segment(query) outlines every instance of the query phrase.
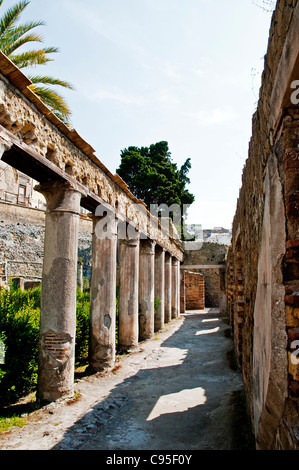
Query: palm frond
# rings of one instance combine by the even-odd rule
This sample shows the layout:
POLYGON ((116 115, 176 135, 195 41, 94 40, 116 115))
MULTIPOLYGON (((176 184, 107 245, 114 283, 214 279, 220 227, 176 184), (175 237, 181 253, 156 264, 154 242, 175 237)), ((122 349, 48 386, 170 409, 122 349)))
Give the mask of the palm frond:
POLYGON ((30 42, 43 42, 43 41, 42 37, 33 33, 24 36, 20 38, 21 39, 2 41, 0 38, 0 48, 4 54, 8 56, 14 52, 19 48, 25 44, 29 43, 30 42))
POLYGON ((42 65, 48 62, 54 60, 47 57, 47 53, 58 52, 58 48, 50 48, 46 49, 38 50, 33 50, 18 54, 9 55, 9 59, 19 68, 23 68, 38 65, 42 65))
POLYGON ((71 115, 71 112, 64 99, 61 95, 47 87, 40 87, 32 84, 29 88, 54 112, 59 114, 64 117, 65 120, 68 120, 71 115))
POLYGON ((53 77, 49 76, 45 76, 35 75, 34 76, 28 75, 28 78, 35 84, 55 85, 56 85, 64 87, 69 89, 74 90, 74 88, 70 83, 63 80, 57 79, 53 77))
POLYGON ((19 18, 21 14, 24 10, 29 4, 31 0, 25 0, 27 1, 22 1, 8 9, 0 21, 0 37, 1 37, 5 34, 12 28, 13 28, 19 18))
MULTIPOLYGON (((15 43, 19 40, 26 34, 30 32, 35 28, 39 26, 44 25, 44 23, 40 21, 35 21, 33 22, 32 22, 17 26, 13 28, 10 28, 0 39, 0 47, 7 47, 7 45, 11 45, 15 43)), ((43 39, 41 35, 36 35, 36 41, 41 42, 43 42, 43 39)))
MULTIPOLYGON (((15 52, 22 46, 34 42, 43 42, 43 37, 39 34, 32 32, 32 30, 45 24, 43 21, 33 21, 22 24, 17 24, 21 14, 29 4, 31 0, 22 0, 8 9, 0 19, 0 49, 19 69, 39 65, 43 65, 52 60, 49 55, 60 51, 55 47, 51 47, 35 50, 31 50, 19 53, 15 52)), ((42 85, 59 86, 73 90, 73 86, 69 82, 49 76, 38 75, 30 76, 29 77, 33 84, 29 88, 46 104, 53 113, 67 125, 70 125, 70 120, 71 112, 64 99, 61 95, 47 86, 42 85)), ((3 4, 4 0, 0 0, 0 8, 3 4)))

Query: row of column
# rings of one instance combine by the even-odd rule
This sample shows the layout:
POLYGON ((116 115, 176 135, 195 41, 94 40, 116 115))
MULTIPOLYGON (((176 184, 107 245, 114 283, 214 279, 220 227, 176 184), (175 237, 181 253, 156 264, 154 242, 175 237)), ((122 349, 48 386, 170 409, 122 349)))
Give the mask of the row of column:
MULTIPOLYGON (((42 289, 39 353, 38 396, 40 400, 52 401, 63 396, 72 394, 73 386, 76 319, 76 300, 78 237, 81 194, 64 183, 53 182, 39 186, 38 190, 46 197, 47 202, 42 289)), ((137 347, 140 341, 152 338, 155 331, 163 328, 164 324, 179 316, 179 277, 180 262, 149 239, 141 239, 137 234, 131 239, 120 240, 119 255, 118 347, 120 351, 127 352, 137 347)), ((92 272, 90 296, 90 329, 89 362, 91 370, 98 371, 114 365, 116 350, 116 282, 117 260, 117 224, 115 224, 115 233, 109 233, 109 238, 99 238, 96 229, 100 218, 93 215, 92 258, 92 272)))

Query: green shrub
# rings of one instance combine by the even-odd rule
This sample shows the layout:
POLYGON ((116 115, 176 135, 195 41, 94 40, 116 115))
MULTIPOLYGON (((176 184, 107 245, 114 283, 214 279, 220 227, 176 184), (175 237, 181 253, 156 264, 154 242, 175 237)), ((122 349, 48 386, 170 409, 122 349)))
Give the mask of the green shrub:
POLYGON ((5 345, 5 364, 0 366, 0 400, 2 404, 13 401, 24 394, 32 390, 36 383, 37 377, 37 361, 38 345, 40 310, 36 307, 34 295, 32 298, 30 291, 23 291, 20 289, 14 289, 11 284, 10 289, 2 290, 0 294, 0 329, 5 345))
MULTIPOLYGON (((16 288, 11 284, 9 289, 0 290, 0 340, 4 342, 5 348, 5 364, 0 364, 0 404, 2 405, 14 402, 18 398, 30 392, 35 389, 37 382, 38 358, 38 348, 40 317, 40 306, 41 288, 39 287, 26 291, 16 288)), ((77 365, 87 361, 88 352, 90 293, 82 293, 78 288, 77 293, 77 306, 75 360, 77 365)))
POLYGON ((80 365, 86 362, 88 358, 89 336, 89 328, 90 306, 90 296, 89 292, 81 292, 78 287, 77 292, 76 332, 75 358, 76 365, 80 365))

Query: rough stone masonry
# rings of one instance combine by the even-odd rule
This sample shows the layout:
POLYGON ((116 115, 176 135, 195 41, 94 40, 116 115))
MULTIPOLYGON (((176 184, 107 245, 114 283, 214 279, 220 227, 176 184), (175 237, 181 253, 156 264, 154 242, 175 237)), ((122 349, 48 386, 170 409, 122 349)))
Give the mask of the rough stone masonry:
MULTIPOLYGON (((146 208, 144 203, 136 198, 118 175, 112 175, 95 155, 92 147, 81 138, 75 130, 70 130, 44 105, 28 87, 31 82, 4 54, 0 53, 0 157, 4 162, 38 182, 37 190, 45 197, 47 205, 45 221, 39 349, 38 398, 42 401, 50 401, 73 394, 78 246, 80 211, 81 206, 88 210, 93 221, 90 331, 89 366, 95 372, 114 365, 115 357, 115 339, 117 235, 120 231, 128 246, 136 246, 136 250, 129 250, 130 256, 123 256, 119 266, 120 290, 120 333, 123 349, 136 347, 136 326, 140 312, 138 339, 151 338, 154 333, 154 307, 155 285, 165 285, 164 311, 160 310, 161 324, 179 316, 179 273, 183 250, 170 223, 169 231, 162 226, 158 218, 153 218, 146 208), (106 217, 110 236, 98 236, 98 228, 106 217), (166 259, 164 269, 155 269, 155 260, 165 250, 166 259), (126 302, 128 290, 131 295, 132 302, 126 302), (127 272, 127 262, 134 268, 131 272, 127 272), (150 271, 150 277, 143 274, 150 271)), ((160 301, 161 293, 156 290, 156 295, 160 301)))
POLYGON ((299 339, 299 250, 299 216, 298 190, 299 186, 299 102, 298 98, 299 72, 299 4, 297 0, 290 1, 278 0, 272 20, 268 48, 257 110, 253 117, 251 138, 248 158, 243 172, 242 183, 233 224, 232 244, 228 256, 226 274, 227 306, 235 343, 235 349, 243 374, 243 380, 248 400, 258 449, 299 449, 299 365, 296 355, 295 341, 299 339))

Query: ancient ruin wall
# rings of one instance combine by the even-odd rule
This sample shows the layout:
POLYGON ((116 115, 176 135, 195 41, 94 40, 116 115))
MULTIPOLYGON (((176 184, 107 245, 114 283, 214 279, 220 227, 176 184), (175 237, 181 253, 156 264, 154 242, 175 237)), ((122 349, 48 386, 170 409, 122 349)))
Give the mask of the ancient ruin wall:
MULTIPOLYGON (((137 226, 141 232, 160 243, 163 247, 181 261, 183 251, 178 240, 175 239, 175 234, 169 233, 160 226, 158 220, 153 221, 143 202, 133 195, 124 181, 117 175, 113 175, 96 156, 92 147, 79 136, 76 131, 68 128, 40 101, 28 87, 30 81, 0 51, 0 135, 2 144, 10 146, 12 142, 22 150, 29 153, 35 152, 42 165, 47 165, 67 179, 75 182, 85 195, 85 201, 88 196, 98 204, 103 203, 121 218, 131 221, 137 226)), ((171 232, 174 227, 169 227, 171 232)))
POLYGON ((205 242, 196 250, 191 250, 185 249, 183 264, 189 266, 201 266, 201 269, 192 269, 194 273, 200 273, 204 275, 205 299, 205 307, 210 308, 216 308, 220 307, 223 295, 225 289, 223 285, 224 269, 215 267, 203 267, 208 265, 219 266, 224 266, 228 246, 215 243, 205 242))
POLYGON ((186 310, 200 310, 205 308, 205 299, 204 282, 204 278, 203 274, 185 271, 185 294, 186 310))
POLYGON ((232 246, 229 251, 226 276, 227 282, 227 311, 230 316, 238 360, 243 372, 243 380, 248 399, 257 445, 259 449, 298 449, 298 414, 299 380, 298 367, 291 362, 290 341, 299 337, 298 292, 299 283, 298 264, 298 176, 299 112, 298 105, 291 100, 293 80, 299 79, 299 5, 297 0, 290 1, 278 0, 276 9, 273 15, 258 107, 252 122, 252 134, 233 226, 232 246))
MULTIPOLYGON (((45 211, 0 202, 0 283, 5 284, 8 279, 17 278, 23 278, 27 280, 41 280, 42 274, 42 267, 44 251, 45 211)), ((83 267, 83 276, 90 280, 91 274, 91 267, 92 221, 85 217, 81 217, 79 226, 78 255, 83 267)))

